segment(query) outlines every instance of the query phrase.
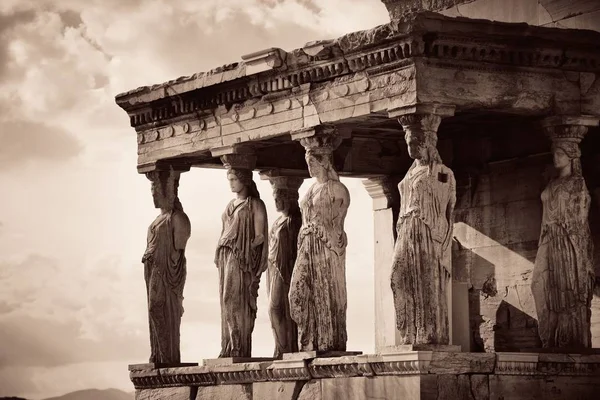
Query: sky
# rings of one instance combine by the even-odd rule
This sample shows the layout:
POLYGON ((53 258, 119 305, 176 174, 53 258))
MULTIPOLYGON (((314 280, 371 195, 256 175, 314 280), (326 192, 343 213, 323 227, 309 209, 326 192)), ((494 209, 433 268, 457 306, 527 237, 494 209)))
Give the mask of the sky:
MULTIPOLYGON (((132 391, 126 364, 148 362, 149 348, 145 290, 141 257, 146 247, 146 230, 157 214, 150 193, 150 182, 136 171, 136 135, 125 112, 115 104, 114 95, 137 87, 159 83, 240 60, 242 55, 270 47, 292 50, 312 40, 333 38, 388 22, 388 13, 380 0, 200 0, 1 0, 0 5, 0 257, 0 395, 14 395, 37 399, 87 388, 116 388, 132 391)), ((231 196, 224 171, 195 169, 181 176, 179 195, 192 224, 192 234, 187 246, 188 271, 182 325, 182 361, 193 362, 216 357, 220 350, 220 319, 217 272, 212 259, 220 231, 220 216, 231 196)), ((345 225, 349 240, 347 259, 348 299, 348 350, 374 351, 373 290, 373 233, 371 201, 360 180, 343 179, 353 198, 345 225)), ((264 277, 259 293, 259 311, 253 338, 254 356, 271 356, 274 342, 267 314, 264 277)), ((272 223, 277 217, 269 184, 254 175, 272 223)), ((306 181, 300 191, 302 196, 312 181, 306 181)))

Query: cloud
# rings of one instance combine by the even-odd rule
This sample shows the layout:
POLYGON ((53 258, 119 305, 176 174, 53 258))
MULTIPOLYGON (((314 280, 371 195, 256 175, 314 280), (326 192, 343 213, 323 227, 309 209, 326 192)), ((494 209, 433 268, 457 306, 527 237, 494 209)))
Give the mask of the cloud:
POLYGON ((54 162, 60 162, 69 160, 80 154, 83 148, 81 142, 61 128, 47 125, 42 123, 25 120, 3 121, 0 133, 0 141, 2 145, 0 149, 0 172, 20 168, 34 160, 40 160, 54 162))
MULTIPOLYGON (((1 0, 0 5, 0 97, 0 186, 5 191, 2 236, 0 243, 0 366, 0 395, 25 395, 36 398, 88 387, 116 386, 130 389, 125 364, 146 361, 149 352, 146 296, 140 257, 144 250, 146 229, 158 212, 152 207, 148 180, 136 174, 136 138, 125 113, 115 105, 114 96, 119 92, 188 75, 240 60, 242 55, 270 47, 292 50, 311 40, 333 38, 353 30, 366 29, 387 21, 387 12, 380 0, 230 0, 226 2, 215 0, 1 0)), ((220 341, 217 272, 212 260, 220 228, 220 214, 231 196, 221 171, 193 170, 183 177, 179 193, 194 228, 187 250, 188 268, 182 327, 182 353, 189 362, 218 355, 220 341)), ((365 220, 371 224, 372 207, 362 185, 347 182, 353 198, 346 225, 351 245, 347 262, 349 305, 349 347, 365 351, 373 336, 364 316, 372 314, 372 303, 365 301, 367 279, 354 279, 372 273, 372 241, 363 240, 365 220)), ((272 334, 266 311, 266 286, 263 280, 259 297, 259 312, 254 335, 256 355, 272 353, 272 334)), ((268 206, 270 224, 276 218, 268 184, 255 177, 268 206)), ((306 182, 300 192, 304 194, 311 182, 306 182)))
POLYGON ((128 314, 131 305, 137 311, 143 310, 144 299, 142 290, 132 290, 127 283, 131 280, 127 271, 120 272, 118 259, 105 259, 95 265, 80 268, 78 274, 71 268, 63 268, 52 258, 32 254, 17 263, 2 262, 2 269, 9 272, 0 278, 0 304, 4 313, 0 313, 0 324, 4 327, 0 332, 0 367, 50 367, 92 361, 122 361, 146 358, 145 336, 139 329, 146 316, 137 312, 128 321, 128 314), (100 273, 105 268, 114 272, 105 276, 100 273))

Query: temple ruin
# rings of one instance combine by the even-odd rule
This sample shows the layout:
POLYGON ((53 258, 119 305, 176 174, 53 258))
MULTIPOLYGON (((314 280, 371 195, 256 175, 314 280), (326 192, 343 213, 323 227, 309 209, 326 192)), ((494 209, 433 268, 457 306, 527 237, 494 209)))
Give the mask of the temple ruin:
MULTIPOLYGON (((242 56, 242 61, 153 86, 143 87, 116 96, 117 104, 127 112, 138 137, 138 172, 162 183, 164 203, 175 204, 178 176, 191 168, 223 168, 256 172, 294 206, 302 179, 316 175, 306 167, 309 152, 330 157, 331 175, 360 178, 373 201, 376 354, 347 353, 342 332, 330 340, 309 338, 298 347, 281 338, 279 357, 252 359, 243 344, 239 353, 234 344, 221 360, 207 360, 202 364, 181 364, 177 358, 129 367, 137 399, 165 398, 176 399, 357 399, 361 398, 464 399, 596 398, 600 385, 600 323, 600 301, 591 294, 600 294, 600 57, 600 32, 496 21, 485 15, 455 16, 458 4, 475 2, 453 0, 425 1, 382 0, 390 12, 390 22, 369 30, 349 33, 337 39, 312 42, 289 52, 275 47, 242 56), (433 144, 452 176, 442 172, 431 179, 444 183, 455 181, 454 194, 447 251, 437 250, 435 262, 447 266, 448 280, 440 282, 448 333, 432 339, 411 339, 399 331, 391 280, 400 223, 405 214, 398 186, 417 159, 406 146, 411 135, 433 144), (548 232, 568 239, 565 250, 556 250, 548 232), (553 233, 555 218, 566 218, 565 234, 553 233), (560 319, 581 323, 571 333, 560 327, 560 319), (573 276, 572 286, 560 286, 573 276)), ((548 2, 567 18, 556 0, 548 2)), ((337 330, 346 329, 340 321, 332 321, 337 330)), ((573 2, 584 10, 591 2, 573 2)), ((186 239, 172 251, 183 251, 186 239)), ((255 246, 268 246, 268 236, 255 246)), ((339 256, 345 244, 332 251, 339 256)), ((424 302, 433 301, 426 291, 424 302)), ((299 236, 316 234, 314 229, 299 236)), ((331 265, 343 265, 341 258, 331 265)))

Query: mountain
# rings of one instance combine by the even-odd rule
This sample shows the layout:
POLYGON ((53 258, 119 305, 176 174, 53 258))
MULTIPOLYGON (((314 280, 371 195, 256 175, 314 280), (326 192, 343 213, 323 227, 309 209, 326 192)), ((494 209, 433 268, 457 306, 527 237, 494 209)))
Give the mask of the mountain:
POLYGON ((49 398, 43 400, 134 400, 134 394, 115 389, 97 390, 99 389, 87 389, 66 394, 62 396, 49 398))

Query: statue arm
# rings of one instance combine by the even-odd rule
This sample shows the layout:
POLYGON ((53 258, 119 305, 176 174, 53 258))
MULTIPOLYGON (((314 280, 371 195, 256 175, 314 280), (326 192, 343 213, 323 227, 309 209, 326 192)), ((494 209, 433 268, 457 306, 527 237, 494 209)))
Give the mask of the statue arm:
POLYGON ((267 223, 267 217, 265 204, 260 200, 256 201, 256 206, 253 211, 254 213, 254 238, 251 245, 252 247, 256 247, 264 243, 266 239, 265 235, 267 223))
POLYGON ((176 250, 184 250, 188 240, 191 235, 191 226, 190 221, 186 214, 180 211, 173 214, 174 245, 176 250))
POLYGON ((345 218, 350 204, 350 197, 348 189, 341 182, 337 182, 335 186, 333 191, 334 197, 333 201, 336 206, 337 212, 333 219, 333 223, 336 229, 336 233, 341 235, 344 231, 343 227, 345 218))

